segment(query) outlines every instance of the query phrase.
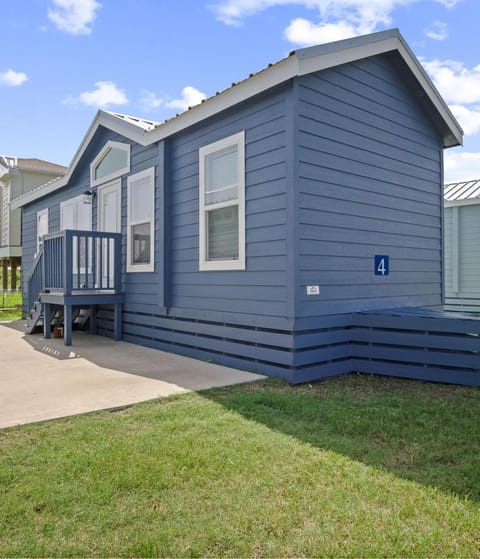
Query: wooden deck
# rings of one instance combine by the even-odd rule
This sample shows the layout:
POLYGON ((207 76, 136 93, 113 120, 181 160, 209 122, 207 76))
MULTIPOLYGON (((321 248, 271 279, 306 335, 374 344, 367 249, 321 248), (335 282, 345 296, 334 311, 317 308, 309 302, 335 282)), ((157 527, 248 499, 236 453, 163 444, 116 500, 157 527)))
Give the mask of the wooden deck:
POLYGON ((30 315, 29 331, 33 330, 38 320, 43 319, 45 339, 51 336, 51 324, 55 309, 61 306, 63 315, 65 345, 72 345, 72 320, 74 307, 91 310, 90 331, 94 334, 97 305, 114 305, 114 336, 117 340, 121 339, 122 325, 121 319, 123 296, 121 289, 121 235, 116 233, 65 230, 60 232, 47 235, 43 238, 43 244, 37 256, 28 280, 28 292, 30 315))

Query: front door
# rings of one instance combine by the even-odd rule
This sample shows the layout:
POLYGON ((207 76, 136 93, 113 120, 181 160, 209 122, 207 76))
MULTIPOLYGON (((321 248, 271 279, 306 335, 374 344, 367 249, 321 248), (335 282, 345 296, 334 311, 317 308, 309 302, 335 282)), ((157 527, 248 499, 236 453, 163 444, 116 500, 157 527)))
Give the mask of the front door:
POLYGON ((48 226, 49 216, 49 212, 48 208, 37 212, 37 241, 35 257, 37 255, 43 242, 43 236, 48 234, 49 224, 48 226))
MULTIPOLYGON (((118 180, 98 188, 98 231, 121 233, 121 181, 118 180)), ((112 284, 114 275, 114 262, 112 257, 107 263, 106 258, 103 258, 102 271, 102 286, 112 288, 112 284)), ((113 245, 109 251, 113 256, 113 245)), ((107 254, 105 246, 103 253, 107 254)))

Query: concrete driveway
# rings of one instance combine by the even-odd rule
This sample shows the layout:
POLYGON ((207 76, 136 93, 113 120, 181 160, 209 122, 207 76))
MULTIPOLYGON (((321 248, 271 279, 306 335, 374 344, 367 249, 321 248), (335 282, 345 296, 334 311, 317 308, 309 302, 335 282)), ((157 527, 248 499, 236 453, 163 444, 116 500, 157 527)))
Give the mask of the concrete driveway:
POLYGON ((117 342, 104 337, 75 332, 72 347, 64 347, 62 338, 46 340, 40 335, 25 335, 25 320, 11 323, 0 323, 0 428, 128 405, 178 393, 255 381, 266 377, 123 342, 117 342))

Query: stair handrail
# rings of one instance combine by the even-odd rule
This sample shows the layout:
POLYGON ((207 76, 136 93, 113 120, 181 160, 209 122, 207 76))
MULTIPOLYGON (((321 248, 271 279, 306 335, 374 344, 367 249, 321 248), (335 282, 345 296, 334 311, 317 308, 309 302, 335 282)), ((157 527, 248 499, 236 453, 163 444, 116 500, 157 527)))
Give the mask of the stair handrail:
POLYGON ((43 291, 44 287, 43 282, 44 282, 43 265, 43 245, 39 249, 27 278, 28 294, 28 310, 32 309, 35 302, 39 294, 43 291))

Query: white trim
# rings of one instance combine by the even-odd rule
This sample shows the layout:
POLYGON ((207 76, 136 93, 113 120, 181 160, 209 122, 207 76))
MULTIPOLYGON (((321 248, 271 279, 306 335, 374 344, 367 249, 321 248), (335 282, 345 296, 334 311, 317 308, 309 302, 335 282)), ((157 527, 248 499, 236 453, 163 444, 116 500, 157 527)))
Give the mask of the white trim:
POLYGON ((476 197, 478 198, 469 198, 454 200, 445 200, 444 204, 446 208, 447 207, 467 206, 474 205, 479 205, 480 203, 480 198, 476 197))
POLYGON ((245 131, 238 133, 208 145, 199 148, 199 270, 203 271, 214 270, 245 270, 245 131), (238 176, 236 200, 209 205, 209 210, 205 202, 205 160, 207 156, 235 145, 237 149, 237 168, 238 176), (211 210, 231 206, 238 206, 238 232, 239 252, 238 259, 232 260, 222 260, 208 261, 207 256, 207 212, 211 210))
POLYGON ((452 291, 457 295, 459 291, 460 274, 459 263, 459 227, 460 223, 459 214, 459 208, 455 206, 452 210, 452 230, 451 245, 452 267, 452 291))
POLYGON ((129 176, 127 180, 127 261, 126 272, 153 272, 155 264, 155 232, 154 228, 155 220, 155 168, 152 167, 144 171, 129 176), (151 202, 152 214, 150 220, 150 248, 151 262, 147 264, 135 264, 131 263, 131 226, 140 223, 145 223, 145 221, 135 222, 130 220, 131 202, 131 194, 134 187, 134 183, 145 178, 149 178, 151 186, 151 202))
POLYGON ((104 110, 99 110, 77 151, 64 178, 34 190, 12 201, 10 206, 14 209, 21 207, 37 199, 66 185, 99 127, 102 126, 127 138, 145 147, 166 138, 292 78, 371 56, 389 52, 397 51, 419 83, 427 97, 438 112, 446 129, 443 139, 444 148, 462 144, 463 132, 460 126, 419 62, 402 37, 397 28, 363 36, 298 50, 286 58, 242 81, 202 103, 159 125, 150 130, 104 110))
POLYGON ((113 141, 110 140, 105 144, 101 150, 90 164, 90 180, 91 186, 96 186, 110 181, 122 175, 130 172, 130 144, 113 141), (125 166, 114 171, 98 179, 95 178, 96 167, 101 163, 111 150, 117 150, 126 152, 127 156, 127 162, 125 166))

